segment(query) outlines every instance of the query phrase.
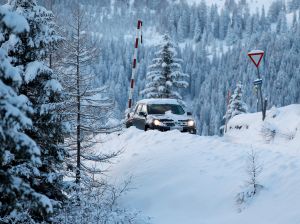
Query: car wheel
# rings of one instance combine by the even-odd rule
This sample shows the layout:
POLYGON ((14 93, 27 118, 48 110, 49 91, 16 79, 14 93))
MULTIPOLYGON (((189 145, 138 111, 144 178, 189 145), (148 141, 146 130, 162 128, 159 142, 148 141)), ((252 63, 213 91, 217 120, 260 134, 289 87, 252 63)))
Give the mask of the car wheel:
POLYGON ((126 123, 125 127, 126 125, 126 128, 129 128, 133 125, 129 123, 126 123))
POLYGON ((149 130, 149 126, 146 125, 144 130, 147 131, 149 130))
POLYGON ((197 130, 196 132, 196 129, 194 129, 190 131, 190 134, 196 134, 197 130))

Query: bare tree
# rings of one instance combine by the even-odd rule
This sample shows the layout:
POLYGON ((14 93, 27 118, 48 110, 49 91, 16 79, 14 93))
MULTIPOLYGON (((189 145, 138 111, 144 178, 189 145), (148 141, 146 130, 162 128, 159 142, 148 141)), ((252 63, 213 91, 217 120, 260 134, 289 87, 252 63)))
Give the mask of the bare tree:
MULTIPOLYGON (((253 149, 248 153, 247 158, 247 167, 246 171, 249 179, 246 182, 246 190, 237 194, 236 199, 237 204, 240 206, 245 203, 246 203, 258 193, 263 187, 259 182, 259 178, 258 178, 261 173, 263 169, 262 165, 259 161, 259 157, 257 153, 253 149)), ((244 208, 240 207, 239 210, 240 211, 244 208)))
POLYGON ((83 176, 88 178, 88 175, 81 175, 82 170, 91 173, 102 173, 102 170, 89 168, 83 161, 90 160, 101 162, 108 162, 111 158, 116 156, 118 152, 107 155, 92 152, 90 149, 97 142, 94 138, 96 134, 108 131, 106 126, 101 121, 99 113, 103 113, 108 118, 114 106, 113 98, 109 96, 107 87, 95 87, 93 84, 95 74, 90 66, 97 57, 99 53, 91 39, 89 31, 89 18, 86 12, 78 2, 72 6, 70 20, 65 32, 65 40, 61 50, 61 62, 59 70, 63 74, 61 78, 66 91, 64 116, 66 121, 68 121, 71 127, 71 135, 67 142, 70 149, 70 164, 76 163, 76 176, 75 174, 76 183, 80 183, 83 176))
POLYGON ((261 187, 260 183, 259 185, 258 177, 261 173, 263 169, 261 164, 259 163, 258 158, 258 154, 252 148, 251 152, 248 153, 248 162, 247 171, 249 175, 249 179, 247 183, 250 185, 253 190, 253 197, 261 187))

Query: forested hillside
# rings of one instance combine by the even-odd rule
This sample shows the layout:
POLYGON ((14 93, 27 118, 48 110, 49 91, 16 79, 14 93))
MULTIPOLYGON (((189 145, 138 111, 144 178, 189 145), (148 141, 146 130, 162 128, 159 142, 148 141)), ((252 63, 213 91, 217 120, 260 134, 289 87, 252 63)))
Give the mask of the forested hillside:
MULTIPOLYGON (((263 79, 263 91, 269 102, 268 107, 286 105, 300 102, 300 81, 299 68, 300 35, 299 10, 300 1, 296 0, 285 2, 280 0, 269 2, 269 8, 262 7, 254 9, 251 1, 242 0, 238 1, 226 0, 221 8, 219 4, 208 4, 204 1, 193 4, 182 1, 173 1, 161 0, 157 1, 135 0, 96 1, 91 0, 82 2, 85 9, 88 24, 84 29, 89 35, 87 41, 99 50, 93 61, 89 66, 90 72, 95 73, 96 79, 93 83, 94 87, 106 85, 110 88, 110 94, 115 100, 115 116, 119 119, 123 118, 127 103, 136 23, 139 18, 143 20, 143 29, 144 45, 139 50, 139 62, 134 101, 142 98, 141 92, 145 86, 147 68, 150 64, 162 35, 168 33, 178 45, 179 57, 183 59, 182 67, 184 72, 190 75, 189 86, 182 94, 198 121, 199 134, 208 135, 218 134, 226 108, 227 91, 233 91, 237 82, 241 81, 244 87, 244 99, 248 106, 250 111, 256 111, 256 95, 252 83, 256 78, 256 69, 247 57, 247 51, 258 48, 265 51, 265 56, 260 69, 263 79)), ((63 27, 65 32, 70 29, 69 16, 72 10, 73 0, 61 1, 53 1, 43 1, 46 7, 51 8, 56 16, 57 23, 63 27)))
POLYGON ((0 0, 0 223, 16 224, 59 223, 71 224, 94 223, 100 224, 197 223, 203 220, 210 223, 297 223, 299 219, 299 180, 300 100, 300 0, 142 0, 0 0), (135 111, 130 107, 138 101, 135 111))

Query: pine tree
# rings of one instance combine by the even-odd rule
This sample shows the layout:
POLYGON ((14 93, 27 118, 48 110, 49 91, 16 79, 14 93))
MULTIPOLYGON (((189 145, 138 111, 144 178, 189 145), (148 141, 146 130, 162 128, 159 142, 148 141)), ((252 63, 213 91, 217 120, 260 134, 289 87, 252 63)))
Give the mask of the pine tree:
POLYGON ((242 99, 243 91, 243 85, 240 83, 238 83, 234 92, 231 96, 229 102, 228 108, 224 117, 223 118, 228 121, 233 117, 240 114, 249 112, 248 111, 248 108, 246 104, 242 99))
POLYGON ((183 41, 186 37, 188 37, 190 26, 189 28, 190 22, 190 16, 185 8, 183 8, 182 11, 181 15, 178 22, 178 34, 179 40, 183 41))
POLYGON ((33 109, 30 104, 26 96, 17 94, 19 88, 22 82, 21 74, 18 69, 11 65, 11 58, 8 57, 7 50, 8 46, 14 47, 14 43, 10 41, 12 37, 17 43, 22 39, 19 39, 26 36, 29 30, 29 26, 25 18, 15 13, 9 12, 6 8, 0 7, 0 33, 2 37, 0 43, 0 181, 0 223, 35 223, 41 221, 53 212, 52 204, 47 196, 36 191, 34 180, 40 176, 39 168, 42 164, 40 156, 40 149, 33 140, 25 132, 32 127, 32 122, 27 115, 33 113, 33 109))
POLYGON ((220 21, 220 36, 219 36, 221 40, 224 40, 226 37, 228 32, 228 28, 230 24, 230 15, 228 11, 223 9, 221 10, 220 21))
POLYGON ((200 20, 198 16, 196 16, 195 28, 194 33, 194 38, 195 42, 200 42, 202 37, 203 30, 202 29, 200 20))
POLYGON ((9 53, 13 60, 13 64, 22 68, 23 82, 19 89, 20 93, 26 95, 29 99, 34 110, 32 115, 30 116, 33 122, 33 127, 25 132, 37 143, 41 153, 42 166, 38 168, 41 174, 33 180, 34 187, 37 191, 48 196, 55 205, 55 201, 62 201, 65 197, 63 191, 63 162, 65 154, 65 149, 60 146, 64 140, 64 129, 59 111, 62 101, 62 87, 58 81, 56 76, 50 68, 46 64, 46 60, 54 46, 62 39, 57 35, 54 29, 53 14, 43 7, 37 5, 36 0, 9 0, 8 7, 25 17, 30 27, 28 35, 21 37, 14 48, 10 49, 9 53))
POLYGON ((288 28, 286 16, 285 12, 282 10, 279 15, 278 18, 278 20, 276 28, 277 33, 286 33, 288 28))
POLYGON ((141 92, 148 98, 172 98, 181 100, 183 98, 178 91, 178 88, 187 88, 189 84, 185 81, 189 76, 183 73, 180 64, 183 60, 176 58, 177 54, 175 47, 173 43, 168 35, 163 35, 163 41, 158 52, 156 54, 156 58, 152 59, 153 64, 148 67, 149 71, 146 76, 147 80, 146 88, 141 92))

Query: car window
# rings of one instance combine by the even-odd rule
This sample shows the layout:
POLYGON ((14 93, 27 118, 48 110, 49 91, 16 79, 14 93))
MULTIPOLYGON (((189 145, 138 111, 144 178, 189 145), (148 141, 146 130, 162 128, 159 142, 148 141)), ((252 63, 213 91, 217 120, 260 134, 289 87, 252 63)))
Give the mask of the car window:
POLYGON ((141 112, 147 113, 147 109, 146 105, 143 105, 141 109, 141 112))
POLYGON ((142 105, 140 104, 138 105, 137 106, 135 112, 135 114, 138 114, 141 110, 142 105))
POLYGON ((172 104, 150 104, 152 105, 148 105, 148 113, 151 114, 164 114, 168 111, 171 111, 173 114, 182 115, 186 112, 184 110, 180 105, 172 104))

